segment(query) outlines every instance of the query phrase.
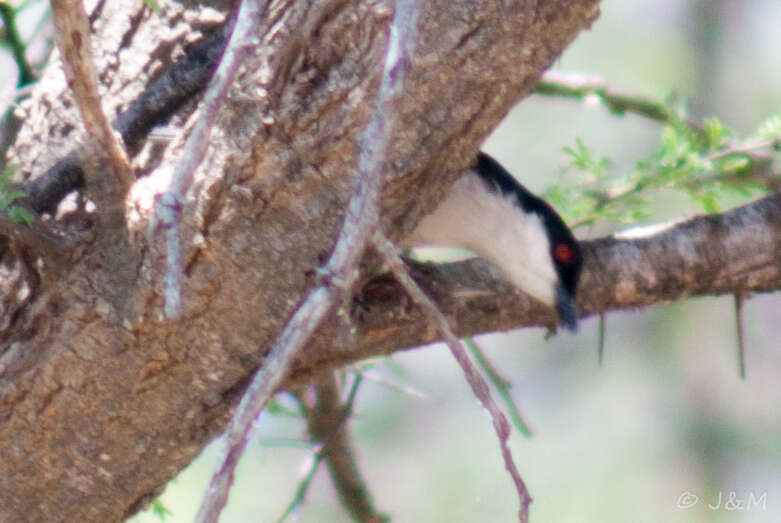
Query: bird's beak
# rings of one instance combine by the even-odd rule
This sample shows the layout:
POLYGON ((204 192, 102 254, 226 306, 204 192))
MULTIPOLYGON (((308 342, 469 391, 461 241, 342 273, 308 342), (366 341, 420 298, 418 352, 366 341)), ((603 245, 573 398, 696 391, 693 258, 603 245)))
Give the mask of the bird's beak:
POLYGON ((576 302, 573 296, 566 290, 562 286, 558 286, 556 290, 556 300, 555 307, 561 322, 563 323, 566 328, 573 332, 577 331, 578 315, 578 311, 576 302))

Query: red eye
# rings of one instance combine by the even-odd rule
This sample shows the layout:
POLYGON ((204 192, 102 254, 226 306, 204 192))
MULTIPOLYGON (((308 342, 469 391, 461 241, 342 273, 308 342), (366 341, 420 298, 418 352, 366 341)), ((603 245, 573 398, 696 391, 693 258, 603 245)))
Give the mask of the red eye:
POLYGON ((573 249, 568 245, 564 244, 557 244, 554 249, 554 253, 553 254, 556 261, 560 263, 567 264, 571 263, 573 261, 574 255, 573 249))

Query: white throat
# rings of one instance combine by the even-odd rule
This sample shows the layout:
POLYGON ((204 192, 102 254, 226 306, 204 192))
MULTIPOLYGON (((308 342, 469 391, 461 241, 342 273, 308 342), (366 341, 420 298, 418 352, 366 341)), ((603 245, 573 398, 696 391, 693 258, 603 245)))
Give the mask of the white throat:
POLYGON ((469 172, 457 180, 446 197, 433 212, 424 217, 405 242, 410 246, 429 245, 465 248, 492 262, 512 284, 548 305, 554 305, 558 278, 550 254, 550 243, 543 224, 537 214, 525 212, 519 205, 514 195, 505 195, 489 190, 473 170, 469 172))

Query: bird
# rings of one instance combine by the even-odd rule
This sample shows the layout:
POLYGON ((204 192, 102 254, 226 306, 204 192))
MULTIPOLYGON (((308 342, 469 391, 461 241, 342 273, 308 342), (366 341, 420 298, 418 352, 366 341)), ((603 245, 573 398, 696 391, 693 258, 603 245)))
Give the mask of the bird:
POLYGON ((403 243, 411 247, 421 246, 456 247, 466 249, 487 260, 498 268, 504 279, 520 290, 555 310, 559 320, 565 327, 574 332, 577 328, 578 314, 576 294, 582 266, 582 254, 577 240, 554 208, 547 202, 531 193, 520 183, 496 160, 484 152, 479 152, 476 160, 453 185, 433 211, 424 216, 403 243))

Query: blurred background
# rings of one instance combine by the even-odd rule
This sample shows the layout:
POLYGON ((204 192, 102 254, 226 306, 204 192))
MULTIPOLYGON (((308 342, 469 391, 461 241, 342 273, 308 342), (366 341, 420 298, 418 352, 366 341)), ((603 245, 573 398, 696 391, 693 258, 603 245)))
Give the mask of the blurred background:
MULTIPOLYGON (((512 382, 511 393, 535 432, 529 440, 514 432, 511 443, 516 462, 534 500, 530 511, 534 523, 594 522, 781 522, 781 294, 755 296, 745 303, 747 380, 739 379, 733 297, 700 298, 607 316, 604 363, 597 365, 597 319, 585 320, 576 335, 563 332, 547 340, 541 328, 483 336, 476 340, 504 377, 512 382)), ((359 391, 351 424, 358 461, 378 508, 398 522, 509 522, 517 520, 518 500, 511 481, 504 469, 493 427, 445 347, 439 345, 401 353, 376 363, 359 391)), ((767 117, 781 110, 781 4, 776 0, 730 1, 604 0, 600 19, 567 50, 553 69, 600 76, 614 87, 663 99, 673 94, 686 100, 695 119, 715 114, 739 133, 750 133, 767 117)), ((600 154, 612 157, 614 169, 628 169, 658 146, 660 125, 635 116, 616 117, 601 107, 533 95, 514 109, 483 147, 537 193, 564 177, 568 160, 561 150, 579 137, 600 154)), ((263 413, 255 439, 238 470, 235 487, 221 522, 276 522, 292 499, 313 454, 303 420, 263 413)), ((170 512, 164 521, 191 522, 217 458, 214 443, 166 489, 160 500, 170 512)), ((289 521, 328 523, 347 521, 324 467, 316 473, 305 502, 289 521)), ((696 212, 687 198, 672 194, 655 199, 653 222, 696 212)), ((16 71, 9 54, 0 52, 0 98, 14 92, 16 71)), ((617 226, 578 229, 580 238, 606 234, 617 226)), ((22 34, 32 34, 37 18, 30 16, 30 22, 19 21, 22 34)), ((132 519, 135 523, 160 521, 150 510, 132 519)))

